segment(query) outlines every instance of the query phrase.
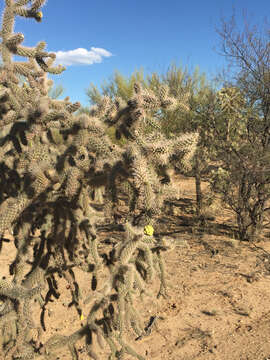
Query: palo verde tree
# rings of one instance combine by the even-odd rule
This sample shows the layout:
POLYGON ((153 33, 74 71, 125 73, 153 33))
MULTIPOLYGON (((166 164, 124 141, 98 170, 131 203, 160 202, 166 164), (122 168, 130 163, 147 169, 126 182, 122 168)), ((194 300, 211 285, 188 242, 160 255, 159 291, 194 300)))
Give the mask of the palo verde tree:
MULTIPOLYGON (((178 100, 178 105, 172 110, 161 109, 161 110, 150 115, 157 120, 155 127, 147 125, 144 131, 147 133, 155 131, 161 133, 168 139, 179 136, 184 133, 198 131, 199 137, 196 153, 194 154, 192 170, 196 183, 196 204, 197 216, 201 215, 203 196, 201 189, 201 180, 202 174, 207 172, 209 161, 207 154, 210 150, 211 144, 208 140, 209 125, 208 120, 208 105, 213 94, 210 84, 205 75, 200 73, 197 67, 192 74, 187 68, 183 69, 172 63, 165 74, 153 73, 144 77, 143 70, 134 72, 130 77, 126 77, 117 71, 112 78, 101 85, 101 92, 93 83, 87 91, 87 95, 91 105, 100 103, 103 95, 108 96, 112 99, 120 99, 125 100, 129 98, 133 86, 135 82, 140 82, 146 88, 158 94, 161 87, 165 85, 168 89, 169 95, 178 100)), ((114 129, 110 134, 113 141, 117 142, 114 129)), ((78 112, 84 111, 89 112, 91 109, 80 109, 78 112)), ((180 171, 185 172, 183 166, 180 171)))
MULTIPOLYGON (((200 85, 204 83, 204 75, 200 76, 197 69, 194 73, 194 78, 188 77, 187 70, 183 71, 172 65, 167 74, 162 77, 155 73, 148 76, 144 76, 143 69, 134 72, 130 77, 126 77, 118 71, 114 73, 113 77, 101 85, 101 91, 92 83, 87 91, 90 104, 94 107, 100 105, 104 96, 120 104, 129 100, 133 85, 138 83, 151 94, 158 96, 162 91, 165 98, 169 96, 177 100, 174 107, 164 107, 157 110, 153 108, 146 114, 145 121, 142 125, 143 133, 148 136, 156 134, 170 140, 172 132, 176 133, 174 124, 178 124, 178 131, 180 138, 184 133, 197 131, 190 124, 186 126, 183 120, 184 116, 190 109, 188 95, 191 87, 196 92, 195 87, 199 88, 200 85)), ((108 134, 114 143, 121 145, 127 144, 128 139, 119 138, 119 132, 113 123, 108 134)), ((91 113, 91 107, 89 108, 78 109, 78 113, 91 113)), ((168 174, 162 171, 164 181, 170 181, 168 174)), ((189 164, 186 169, 182 163, 181 168, 183 172, 190 169, 189 164)))
MULTIPOLYGON (((196 214, 199 219, 203 219, 204 202, 201 187, 202 176, 206 180, 210 174, 208 170, 210 160, 213 156, 214 150, 212 146, 211 135, 211 128, 209 120, 209 113, 211 110, 211 105, 215 96, 215 92, 213 84, 207 79, 205 74, 200 72, 198 67, 192 72, 177 66, 172 63, 167 72, 161 75, 154 73, 148 77, 149 87, 154 91, 162 84, 168 86, 170 95, 178 99, 180 105, 173 110, 169 112, 165 109, 157 114, 160 126, 160 131, 168 138, 176 137, 188 131, 196 131, 199 135, 196 151, 192 160, 192 166, 187 174, 194 176, 196 188, 196 214)), ((177 170, 183 172, 183 168, 177 170)))
MULTIPOLYGON (((128 77, 123 76, 119 71, 115 71, 114 75, 108 80, 101 85, 101 91, 92 83, 86 93, 89 98, 90 105, 95 105, 101 102, 102 96, 107 96, 113 99, 119 98, 125 101, 130 98, 134 84, 139 83, 155 94, 159 93, 161 87, 165 85, 168 88, 169 94, 178 100, 178 105, 172 110, 167 111, 164 109, 156 113, 151 114, 157 119, 159 125, 159 129, 168 139, 171 133, 181 133, 194 130, 189 121, 184 121, 183 119, 189 110, 189 97, 191 91, 196 92, 199 87, 202 88, 206 81, 204 73, 201 76, 196 68, 193 74, 189 74, 187 69, 182 70, 180 66, 179 69, 175 64, 171 64, 167 72, 164 74, 153 73, 149 75, 145 76, 143 70, 135 71, 128 77)), ((82 108, 77 112, 89 112, 89 108, 82 108)), ((148 128, 147 133, 154 128, 148 128)))
MULTIPOLYGON (((131 97, 133 93, 135 84, 138 83, 149 89, 149 85, 147 80, 144 75, 143 69, 139 70, 140 71, 135 70, 133 74, 129 77, 123 76, 119 71, 115 71, 112 77, 108 81, 104 81, 101 85, 101 92, 95 84, 91 83, 89 87, 86 91, 86 95, 87 95, 89 99, 90 107, 82 107, 76 112, 79 114, 84 113, 88 114, 91 113, 91 106, 95 106, 101 103, 104 96, 108 97, 112 100, 116 100, 120 102, 127 102, 131 97)), ((116 128, 112 125, 107 132, 113 143, 117 144, 121 146, 127 144, 127 140, 123 138, 119 139, 116 138, 116 128)), ((153 131, 153 126, 145 125, 145 131, 148 133, 153 131)), ((153 116, 153 113, 150 115, 153 116)), ((156 123, 156 127, 158 126, 156 123)))
POLYGON ((188 133, 170 141, 158 133, 144 134, 144 125, 156 124, 151 113, 177 106, 177 100, 168 95, 168 87, 162 86, 156 94, 136 83, 131 96, 127 101, 105 97, 87 114, 74 114, 80 107, 79 102, 71 103, 68 98, 61 100, 53 99, 48 96, 50 82, 47 78, 48 73, 57 75, 65 70, 61 65, 54 67, 55 54, 45 51, 46 44, 43 40, 33 47, 23 47, 24 35, 13 31, 16 15, 40 22, 44 16, 40 10, 47 0, 6 0, 2 18, 0 50, 3 62, 0 72, 0 250, 5 246, 4 235, 7 230, 13 232, 16 255, 10 264, 8 279, 0 279, 0 354, 5 359, 55 359, 61 348, 69 351, 73 360, 78 359, 77 342, 84 339, 88 358, 97 359, 97 344, 110 359, 122 359, 128 354, 140 360, 144 359, 127 342, 127 334, 130 329, 137 338, 146 335, 146 326, 134 306, 134 300, 138 297, 165 295, 166 287, 163 253, 171 246, 164 238, 155 237, 154 230, 165 200, 177 198, 177 189, 162 181, 163 173, 175 163, 188 167, 196 148, 198 133, 188 133), (75 307, 83 323, 77 330, 66 335, 54 334, 44 341, 47 325, 44 315, 50 301, 59 299, 58 283, 60 278, 67 282, 72 301, 70 305, 75 307), (108 244, 102 244, 99 229, 106 224, 116 227, 118 220, 116 216, 119 196, 125 195, 127 210, 119 230, 123 236, 108 244), (75 275, 75 268, 87 273, 92 285, 87 294, 83 294, 75 275), (117 138, 127 138, 129 143, 124 147, 115 146, 105 132, 112 124, 115 128, 117 138), (96 190, 104 187, 101 209, 97 207, 96 190), (160 284, 159 294, 151 294, 151 284, 158 277, 160 284), (40 308, 39 317, 32 314, 34 300, 40 308), (25 87, 20 85, 19 78, 22 74, 27 80, 25 87), (27 61, 13 61, 13 55, 24 57, 27 61))
POLYGON ((171 112, 164 110, 159 115, 161 130, 168 137, 172 136, 176 137, 187 131, 196 131, 199 135, 197 146, 192 162, 192 168, 189 173, 194 176, 196 188, 196 214, 199 218, 203 217, 203 194, 201 188, 202 175, 207 178, 210 158, 213 157, 213 150, 211 138, 211 127, 209 121, 209 113, 211 108, 211 104, 215 95, 215 91, 213 86, 204 73, 200 73, 198 66, 191 74, 187 68, 183 70, 174 64, 172 64, 166 73, 159 76, 153 73, 149 81, 150 87, 153 88, 160 84, 166 84, 169 88, 169 94, 183 102, 184 106, 179 106, 171 112))
POLYGON ((101 94, 96 85, 91 83, 89 88, 86 93, 89 98, 90 104, 92 105, 96 104, 100 102, 103 96, 108 96, 113 99, 119 97, 126 101, 129 100, 133 93, 135 83, 139 83, 146 87, 147 87, 147 80, 145 80, 143 69, 139 70, 135 70, 131 76, 127 78, 122 75, 119 71, 115 71, 113 75, 109 80, 104 82, 101 86, 101 94))

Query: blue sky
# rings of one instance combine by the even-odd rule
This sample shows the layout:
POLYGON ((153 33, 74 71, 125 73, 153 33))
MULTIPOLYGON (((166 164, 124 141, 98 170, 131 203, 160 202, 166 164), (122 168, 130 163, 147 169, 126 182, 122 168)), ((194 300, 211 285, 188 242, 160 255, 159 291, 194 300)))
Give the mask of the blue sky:
MULTIPOLYGON (((237 22, 242 25, 242 13, 245 9, 253 24, 260 25, 270 11, 270 0, 255 0, 191 0, 187 1, 173 0, 74 0, 49 0, 42 8, 43 16, 42 22, 38 23, 34 19, 16 18, 14 32, 23 32, 25 39, 22 45, 32 47, 42 40, 47 43, 46 51, 55 52, 57 56, 55 64, 61 63, 67 69, 60 75, 49 75, 56 85, 61 84, 65 90, 61 99, 69 95, 72 102, 80 101, 83 106, 90 105, 86 92, 91 82, 98 86, 105 80, 112 76, 116 69, 126 76, 131 75, 134 70, 143 68, 146 75, 152 72, 165 73, 172 62, 193 69, 197 66, 211 77, 215 75, 225 64, 224 59, 213 50, 218 46, 219 38, 215 31, 215 27, 220 25, 221 15, 227 19, 231 16, 234 8, 237 22)), ((0 13, 4 8, 4 0, 0 0, 0 13)), ((14 57, 14 60, 24 61, 24 58, 14 57)))

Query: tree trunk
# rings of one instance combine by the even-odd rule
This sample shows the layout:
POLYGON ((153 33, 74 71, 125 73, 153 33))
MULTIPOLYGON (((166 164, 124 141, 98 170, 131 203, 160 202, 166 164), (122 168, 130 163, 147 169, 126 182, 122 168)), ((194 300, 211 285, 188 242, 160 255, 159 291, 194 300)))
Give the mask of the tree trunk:
POLYGON ((253 208, 250 215, 251 219, 251 223, 250 236, 250 241, 256 241, 257 238, 258 240, 260 236, 263 228, 263 218, 265 205, 266 201, 264 199, 260 199, 253 208))
POLYGON ((194 158, 195 162, 195 176, 196 194, 196 215, 199 216, 201 215, 202 207, 202 199, 203 197, 201 187, 201 176, 200 169, 199 165, 198 156, 196 153, 194 158))
POLYGON ((248 231, 249 223, 249 218, 248 214, 244 211, 240 211, 237 215, 237 219, 238 229, 239 240, 244 241, 249 241, 250 239, 250 237, 248 231))

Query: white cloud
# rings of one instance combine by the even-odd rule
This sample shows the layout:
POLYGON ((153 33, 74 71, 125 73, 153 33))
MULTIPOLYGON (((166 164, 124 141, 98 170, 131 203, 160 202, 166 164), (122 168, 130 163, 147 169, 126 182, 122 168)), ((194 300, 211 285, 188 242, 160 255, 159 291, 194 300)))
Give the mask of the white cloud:
POLYGON ((98 63, 102 62, 104 56, 105 57, 109 57, 113 55, 108 51, 102 48, 99 48, 91 47, 90 51, 84 48, 78 48, 73 50, 65 51, 61 51, 53 52, 56 54, 56 58, 53 64, 53 65, 57 65, 60 64, 64 66, 77 65, 90 65, 94 63, 98 63))

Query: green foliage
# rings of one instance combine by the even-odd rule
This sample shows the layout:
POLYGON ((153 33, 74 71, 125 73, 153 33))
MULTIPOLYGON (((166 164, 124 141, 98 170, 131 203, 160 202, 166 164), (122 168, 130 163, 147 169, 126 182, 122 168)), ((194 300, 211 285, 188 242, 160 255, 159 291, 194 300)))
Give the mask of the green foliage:
POLYGON ((143 68, 139 71, 135 71, 129 78, 125 77, 119 71, 115 71, 113 77, 109 81, 105 81, 101 86, 101 93, 95 85, 91 83, 89 88, 86 93, 89 98, 91 106, 100 103, 102 96, 108 96, 113 99, 115 99, 118 97, 122 98, 126 102, 132 97, 135 83, 139 83, 145 86, 148 85, 144 79, 143 68))
MULTIPOLYGON (((109 81, 105 81, 101 86, 101 91, 91 82, 89 89, 87 89, 86 93, 89 98, 90 105, 94 106, 100 104, 104 96, 108 96, 110 99, 115 100, 120 99, 125 102, 126 102, 132 97, 135 83, 139 83, 144 85, 144 87, 148 87, 144 78, 143 70, 141 69, 140 71, 136 71, 128 78, 124 77, 119 71, 115 71, 113 77, 109 81)), ((107 134, 111 139, 113 143, 122 146, 127 143, 124 139, 117 139, 115 135, 116 130, 113 126, 108 130, 107 134)), ((86 107, 81 107, 78 111, 78 113, 91 113, 90 109, 86 107)), ((145 130, 147 134, 153 130, 153 127, 146 126, 145 130)))
MULTIPOLYGON (((150 76, 145 76, 142 69, 133 73, 130 77, 126 77, 117 70, 113 77, 101 85, 101 91, 92 83, 86 93, 89 98, 89 102, 93 106, 100 104, 102 96, 107 96, 113 100, 120 99, 127 102, 132 93, 133 86, 137 82, 143 85, 144 88, 151 92, 156 96, 160 96, 161 91, 167 91, 167 94, 177 100, 177 104, 171 108, 163 108, 156 112, 152 110, 149 122, 152 118, 156 119, 154 128, 153 124, 145 123, 144 130, 145 134, 150 134, 154 131, 162 132, 167 138, 171 138, 171 134, 178 135, 188 131, 196 131, 198 127, 195 117, 196 116, 195 109, 203 103, 207 101, 207 97, 206 93, 210 91, 210 86, 207 81, 205 74, 200 74, 199 70, 197 67, 191 75, 187 69, 182 70, 182 68, 172 64, 164 76, 153 72, 150 76)), ((81 108, 78 112, 90 113, 91 109, 87 108, 81 108)), ((120 145, 115 137, 113 141, 120 145)))

